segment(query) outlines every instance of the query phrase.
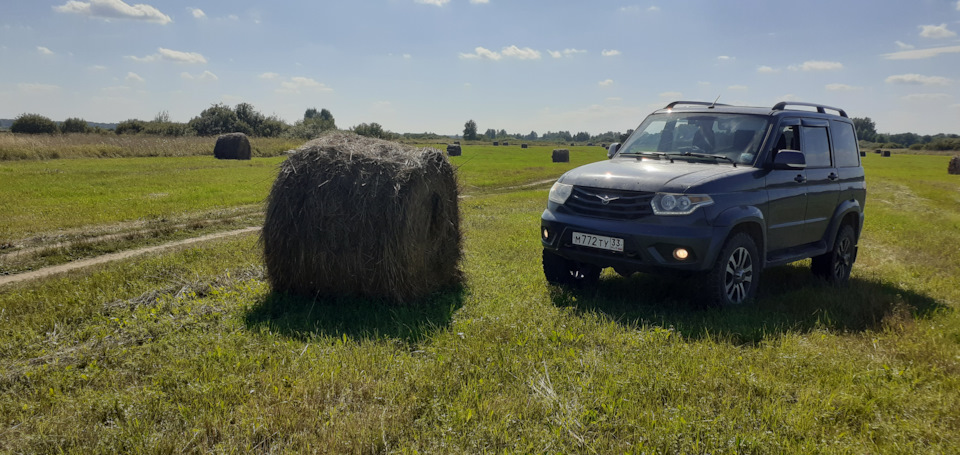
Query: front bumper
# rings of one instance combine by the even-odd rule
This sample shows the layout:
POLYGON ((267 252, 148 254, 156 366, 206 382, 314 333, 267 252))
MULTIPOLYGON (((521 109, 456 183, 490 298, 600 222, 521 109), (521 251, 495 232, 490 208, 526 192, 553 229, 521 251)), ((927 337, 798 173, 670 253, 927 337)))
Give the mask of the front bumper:
POLYGON ((547 208, 541 216, 541 241, 544 248, 571 260, 603 267, 613 267, 619 272, 696 271, 706 270, 712 267, 726 234, 726 228, 710 226, 705 219, 702 210, 686 216, 649 216, 639 220, 624 221, 593 218, 567 214, 547 208), (617 252, 572 244, 573 232, 624 239, 623 252, 617 252), (686 249, 690 256, 683 260, 675 258, 674 253, 678 248, 686 249))

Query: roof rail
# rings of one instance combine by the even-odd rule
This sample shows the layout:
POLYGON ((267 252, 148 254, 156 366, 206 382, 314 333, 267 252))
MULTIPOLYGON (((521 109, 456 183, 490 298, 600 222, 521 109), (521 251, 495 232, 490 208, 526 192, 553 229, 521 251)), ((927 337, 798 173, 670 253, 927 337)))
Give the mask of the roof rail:
POLYGON ((713 102, 693 101, 674 101, 667 105, 664 109, 670 109, 678 105, 689 105, 710 106, 729 106, 726 104, 717 103, 713 102))
POLYGON ((780 102, 773 106, 772 110, 785 110, 786 106, 791 105, 803 106, 816 108, 818 113, 824 114, 826 109, 837 111, 841 117, 849 117, 844 110, 837 108, 813 103, 797 102, 788 101, 784 101, 780 102))

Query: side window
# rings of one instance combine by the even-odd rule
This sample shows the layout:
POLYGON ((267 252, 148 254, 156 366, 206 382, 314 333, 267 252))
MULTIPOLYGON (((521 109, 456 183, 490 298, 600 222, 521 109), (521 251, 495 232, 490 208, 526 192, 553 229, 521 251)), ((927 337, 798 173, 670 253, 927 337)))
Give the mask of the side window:
POLYGON ((799 131, 800 126, 785 126, 781 128, 777 144, 774 151, 776 152, 787 149, 790 150, 800 150, 799 131))
POLYGON ((836 167, 856 167, 860 165, 859 156, 859 151, 854 129, 853 125, 844 122, 836 121, 831 121, 831 129, 835 155, 836 167))
POLYGON ((829 138, 825 127, 814 127, 802 126, 803 142, 803 151, 808 168, 826 168, 831 166, 829 138))

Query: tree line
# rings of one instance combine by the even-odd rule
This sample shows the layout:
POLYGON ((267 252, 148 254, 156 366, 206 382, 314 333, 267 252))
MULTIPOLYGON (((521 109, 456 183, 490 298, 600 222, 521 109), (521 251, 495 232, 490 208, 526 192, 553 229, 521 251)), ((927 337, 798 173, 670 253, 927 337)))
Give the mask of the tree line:
POLYGON ((587 132, 579 132, 574 134, 569 131, 559 131, 555 132, 549 131, 541 135, 534 130, 527 134, 510 134, 504 129, 488 129, 482 134, 478 134, 477 123, 472 119, 465 122, 463 133, 463 140, 491 141, 507 139, 553 142, 623 142, 634 131, 630 129, 623 133, 610 131, 596 135, 592 135, 587 132))
POLYGON ((960 150, 960 135, 952 134, 922 135, 914 133, 884 134, 876 131, 875 122, 869 117, 852 117, 858 138, 861 142, 861 148, 883 148, 898 149, 907 148, 915 150, 928 150, 937 151, 960 150))

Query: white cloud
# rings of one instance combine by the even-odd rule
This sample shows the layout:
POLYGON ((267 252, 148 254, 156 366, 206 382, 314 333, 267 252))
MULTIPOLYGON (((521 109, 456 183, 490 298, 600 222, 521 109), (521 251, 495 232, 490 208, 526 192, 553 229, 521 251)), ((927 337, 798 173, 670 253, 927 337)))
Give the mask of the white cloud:
POLYGON ((621 54, 622 53, 618 50, 610 50, 604 49, 601 53, 602 56, 607 57, 616 56, 621 54))
POLYGON ((907 50, 914 49, 915 46, 905 43, 902 42, 898 40, 899 41, 895 41, 895 43, 898 49, 903 50, 907 50))
POLYGON ((203 72, 197 76, 194 76, 187 72, 181 72, 181 78, 187 80, 212 81, 217 81, 219 78, 213 73, 207 70, 203 72))
POLYGON ((104 71, 108 69, 106 66, 100 65, 94 65, 87 67, 88 70, 93 71, 104 71))
POLYGON ((660 11, 660 8, 656 6, 652 6, 648 8, 647 11, 654 12, 660 11))
POLYGON ((511 57, 523 60, 536 59, 541 59, 541 53, 528 47, 520 48, 514 45, 502 49, 501 54, 506 57, 511 57))
POLYGON ((825 87, 826 90, 831 91, 852 91, 861 90, 863 87, 858 87, 845 84, 837 83, 827 84, 825 87))
POLYGON ((289 80, 281 82, 280 88, 276 90, 278 93, 301 94, 299 93, 310 92, 314 93, 321 92, 328 92, 333 91, 333 89, 311 78, 303 77, 291 77, 289 80))
POLYGON ((601 87, 608 87, 610 86, 615 82, 611 79, 608 79, 601 81, 597 84, 601 87))
POLYGON ((206 18, 206 15, 204 11, 198 8, 192 8, 188 7, 187 10, 191 13, 193 17, 197 19, 201 19, 206 18))
POLYGON ((54 55, 54 52, 49 49, 49 48, 42 46, 37 46, 37 50, 40 54, 45 55, 54 55))
POLYGON ((548 50, 547 52, 554 58, 561 58, 564 56, 571 57, 577 54, 580 54, 588 52, 585 50, 581 50, 573 48, 568 48, 561 51, 554 51, 548 50))
POLYGON ((407 60, 412 59, 412 55, 408 53, 404 53, 406 54, 402 54, 402 58, 407 60))
POLYGON ((237 21, 241 18, 235 14, 231 14, 227 16, 227 18, 228 20, 237 21))
POLYGON ((958 0, 956 6, 956 8, 959 12, 960 10, 960 0, 958 0))
POLYGON ((273 72, 266 72, 259 75, 258 78, 268 80, 272 80, 277 78, 281 76, 277 73, 273 72))
POLYGON ((792 65, 787 68, 793 72, 799 70, 804 71, 819 71, 838 70, 843 68, 843 63, 826 61, 807 61, 798 66, 796 65, 792 65))
POLYGON ((933 85, 938 86, 946 86, 951 84, 952 80, 946 77, 934 76, 926 76, 918 74, 905 74, 901 75, 894 75, 886 78, 886 83, 909 85, 920 85, 929 86, 933 85))
POLYGON ((60 90, 60 87, 56 85, 35 83, 21 83, 16 85, 20 92, 27 94, 43 94, 55 92, 60 90))
POLYGON ((925 38, 940 39, 953 37, 957 35, 956 33, 947 29, 947 24, 944 23, 938 26, 932 25, 923 25, 919 26, 921 29, 920 36, 925 38))
POLYGON ((459 54, 461 59, 479 59, 484 58, 492 60, 499 60, 503 57, 498 53, 482 47, 477 46, 475 49, 473 54, 461 53, 459 54))
POLYGON ((717 57, 717 60, 722 61, 731 61, 735 60, 735 57, 734 57, 723 55, 717 57))
POLYGON ((551 57, 556 58, 561 58, 563 57, 563 53, 559 51, 557 51, 547 50, 547 51, 551 57))
POLYGON ((470 3, 473 4, 488 4, 489 2, 489 0, 470 0, 470 3))
POLYGON ((620 6, 619 11, 623 13, 638 13, 641 11, 641 7, 636 5, 631 5, 633 6, 627 6, 621 7, 620 6))
POLYGON ((171 18, 152 6, 144 4, 129 5, 121 0, 92 0, 88 2, 70 0, 63 5, 53 7, 56 12, 77 14, 104 19, 129 19, 164 24, 172 22, 171 18))
POLYGON ((948 100, 952 98, 952 96, 948 94, 944 93, 924 93, 922 94, 913 94, 902 97, 903 100, 908 101, 939 101, 948 100))
POLYGON ((749 87, 744 85, 732 85, 727 87, 728 90, 735 91, 745 91, 749 89, 749 87))
POLYGON ((141 83, 145 82, 145 79, 133 72, 128 72, 126 77, 125 78, 126 81, 130 82, 134 82, 141 83))
POLYGON ((952 53, 956 53, 960 52, 960 46, 946 46, 948 47, 943 47, 924 49, 909 50, 887 54, 883 54, 882 57, 889 60, 907 60, 931 58, 941 54, 952 53))
POLYGON ((757 72, 759 73, 768 74, 778 73, 781 71, 778 69, 776 69, 769 66, 761 66, 757 68, 757 72))
POLYGON ((451 0, 414 0, 416 1, 416 3, 433 5, 441 7, 447 3, 451 0))
POLYGON ((158 53, 143 57, 129 56, 127 58, 143 63, 152 62, 159 60, 166 60, 181 63, 193 64, 198 63, 202 64, 207 62, 206 58, 201 54, 193 52, 185 52, 162 48, 158 48, 158 53))

